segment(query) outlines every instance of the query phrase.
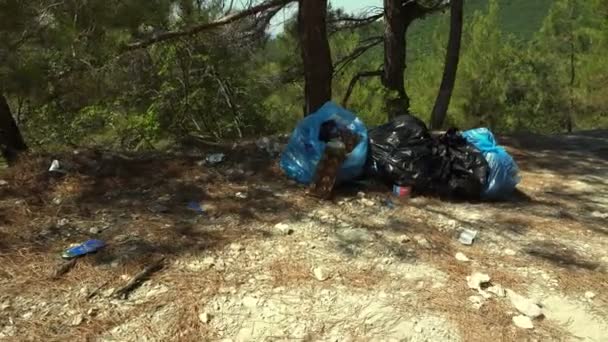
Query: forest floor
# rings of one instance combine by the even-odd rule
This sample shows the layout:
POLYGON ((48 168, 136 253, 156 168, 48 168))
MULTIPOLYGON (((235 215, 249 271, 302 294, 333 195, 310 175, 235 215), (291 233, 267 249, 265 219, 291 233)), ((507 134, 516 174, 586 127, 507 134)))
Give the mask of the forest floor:
MULTIPOLYGON (((491 203, 456 203, 423 196, 403 201, 393 197, 394 209, 387 205, 388 190, 367 185, 342 190, 334 201, 322 202, 304 195, 304 189, 284 179, 275 159, 252 143, 177 153, 126 155, 85 151, 27 157, 16 166, 0 172, 0 340, 37 341, 74 340, 127 341, 212 340, 259 341, 608 341, 608 132, 590 132, 567 136, 513 136, 501 138, 522 169, 518 194, 508 201, 491 203), (54 280, 49 276, 62 264, 61 253, 69 245, 91 238, 102 239, 109 244, 99 252, 79 258, 73 268, 54 280), (125 298, 115 296, 117 289, 161 255, 165 264, 125 298), (524 312, 533 316, 538 305, 543 315, 532 320, 533 329, 518 328, 512 319, 524 312), (460 244, 457 234, 465 228, 479 232, 472 246, 460 244), (466 278, 477 271, 489 276, 479 289, 471 289, 466 278), (47 172, 52 159, 59 159, 69 172, 62 177, 47 172), (206 154, 224 151, 226 160, 212 167, 203 163, 206 154), (200 202, 203 214, 187 209, 189 201, 200 202)), ((519 325, 530 324, 524 316, 516 318, 519 325)))

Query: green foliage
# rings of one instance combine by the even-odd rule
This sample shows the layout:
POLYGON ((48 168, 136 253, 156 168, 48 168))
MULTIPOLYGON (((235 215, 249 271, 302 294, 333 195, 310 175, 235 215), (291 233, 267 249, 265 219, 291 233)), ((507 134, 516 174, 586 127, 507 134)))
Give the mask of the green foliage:
MULTIPOLYGON (((176 141, 189 134, 212 140, 290 131, 301 117, 303 100, 302 68, 294 18, 289 19, 285 32, 273 38, 261 35, 241 37, 256 18, 215 31, 122 54, 120 48, 123 44, 147 37, 154 33, 209 21, 222 15, 221 1, 164 0, 24 1, 7 0, 0 3, 0 90, 7 96, 30 145, 92 144, 131 149, 143 149, 155 146, 160 141, 176 141)), ((456 83, 446 124, 466 128, 483 125, 498 131, 531 130, 541 132, 564 132, 568 115, 573 114, 575 129, 608 127, 608 36, 606 0, 491 0, 466 1, 462 48, 456 83), (575 79, 571 82, 570 59, 574 55, 575 79)), ((441 80, 449 27, 449 15, 443 12, 415 22, 408 33, 406 85, 413 112, 425 120, 429 119, 441 80)), ((385 99, 389 97, 378 77, 361 78, 349 99, 349 107, 371 127, 386 121, 385 99)), ((383 60, 383 50, 380 44, 336 71, 333 83, 333 99, 340 103, 352 78, 360 72, 380 70, 383 60)), ((332 33, 330 41, 334 63, 383 34, 382 21, 358 29, 332 33)), ((341 11, 331 9, 330 16, 337 17, 341 11)))

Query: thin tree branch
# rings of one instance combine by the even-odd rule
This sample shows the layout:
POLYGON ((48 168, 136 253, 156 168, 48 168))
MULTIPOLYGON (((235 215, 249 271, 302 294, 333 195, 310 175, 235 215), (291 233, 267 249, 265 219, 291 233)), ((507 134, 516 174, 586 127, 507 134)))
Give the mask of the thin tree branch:
POLYGON ((353 62, 359 57, 372 48, 376 46, 381 44, 384 40, 382 36, 376 36, 365 39, 363 42, 368 42, 368 43, 358 47, 350 54, 344 57, 337 62, 334 66, 334 71, 335 69, 334 75, 338 74, 344 70, 349 64, 353 62))
POLYGON ((346 93, 343 99, 342 103, 342 107, 346 108, 348 104, 348 101, 356 84, 361 78, 368 77, 374 77, 376 76, 381 77, 384 71, 380 70, 375 70, 377 71, 373 71, 361 72, 354 76, 349 83, 349 85, 346 93))
POLYGON ((235 22, 249 16, 257 14, 277 7, 281 7, 297 0, 271 0, 263 3, 235 13, 229 14, 217 20, 208 23, 200 24, 184 30, 164 32, 156 35, 146 40, 126 45, 123 49, 125 51, 144 48, 157 43, 181 37, 193 35, 197 34, 203 31, 212 29, 235 22))

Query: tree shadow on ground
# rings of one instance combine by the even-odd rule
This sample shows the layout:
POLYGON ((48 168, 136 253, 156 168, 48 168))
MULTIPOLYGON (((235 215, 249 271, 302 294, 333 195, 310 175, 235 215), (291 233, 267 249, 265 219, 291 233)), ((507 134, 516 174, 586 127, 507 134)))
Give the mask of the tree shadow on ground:
POLYGON ((599 270, 601 265, 596 262, 588 260, 576 251, 569 247, 560 243, 551 241, 531 241, 525 249, 525 252, 532 256, 549 262, 555 265, 563 268, 578 269, 582 269, 594 271, 599 270))
POLYGON ((27 248, 44 253, 57 253, 71 242, 79 242, 91 238, 103 239, 109 245, 94 257, 98 264, 107 264, 116 261, 129 263, 158 254, 169 256, 198 253, 202 251, 220 248, 232 242, 256 238, 267 238, 268 234, 258 227, 278 222, 307 210, 307 202, 296 201, 284 192, 291 188, 284 182, 278 181, 273 163, 267 156, 251 155, 245 159, 246 152, 240 151, 233 156, 228 155, 226 161, 216 166, 201 165, 202 157, 164 155, 140 156, 111 155, 87 160, 86 154, 54 156, 70 166, 67 175, 48 175, 48 156, 39 156, 24 163, 29 175, 19 174, 21 170, 14 168, 9 178, 11 186, 4 194, 17 199, 25 199, 25 205, 32 213, 31 217, 42 223, 37 225, 23 215, 20 229, 15 226, 14 230, 23 232, 13 242, 3 247, 3 252, 14 252, 19 248, 27 248), (187 208, 190 202, 200 203, 202 214, 187 208), (61 204, 52 204, 58 198, 61 204), (242 192, 244 196, 237 196, 237 192, 242 192), (94 234, 90 230, 98 227, 94 234))

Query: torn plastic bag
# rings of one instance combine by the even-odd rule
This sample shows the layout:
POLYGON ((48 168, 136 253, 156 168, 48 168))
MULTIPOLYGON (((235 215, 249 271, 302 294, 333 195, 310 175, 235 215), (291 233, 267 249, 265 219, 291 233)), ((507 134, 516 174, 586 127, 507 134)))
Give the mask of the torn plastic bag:
POLYGON ((304 184, 310 184, 314 177, 316 169, 326 147, 326 142, 321 140, 324 134, 320 134, 322 125, 329 121, 333 121, 331 126, 335 125, 340 129, 346 129, 360 136, 359 142, 349 154, 339 170, 336 182, 338 183, 355 179, 361 175, 366 162, 368 150, 368 139, 367 130, 362 121, 349 111, 344 109, 332 102, 327 102, 317 111, 301 120, 294 130, 286 147, 281 156, 280 165, 288 177, 304 184))
POLYGON ((404 115, 395 118, 390 122, 372 129, 368 132, 370 143, 370 155, 368 165, 368 173, 386 182, 402 186, 410 186, 417 190, 428 188, 433 180, 435 174, 441 164, 439 159, 434 156, 434 142, 424 123, 416 117, 409 115, 404 115))
POLYGON ((518 174, 519 170, 516 163, 504 148, 498 145, 491 131, 486 128, 478 128, 463 132, 462 135, 468 142, 476 147, 484 156, 489 166, 489 173, 487 182, 483 193, 483 197, 489 199, 500 199, 510 195, 514 190, 521 179, 518 174))

